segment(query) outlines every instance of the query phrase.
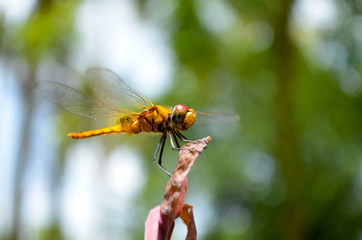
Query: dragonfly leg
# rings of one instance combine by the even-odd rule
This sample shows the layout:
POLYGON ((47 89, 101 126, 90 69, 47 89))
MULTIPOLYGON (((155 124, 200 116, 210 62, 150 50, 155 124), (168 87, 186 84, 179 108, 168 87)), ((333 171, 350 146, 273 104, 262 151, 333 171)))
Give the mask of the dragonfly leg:
MULTIPOLYGON (((173 150, 189 150, 193 148, 184 147, 182 148, 181 149, 179 143, 177 139, 177 137, 178 137, 176 133, 172 131, 169 131, 168 133, 170 137, 170 139, 171 145, 173 150), (175 144, 176 142, 176 146, 175 144)), ((187 140, 187 142, 192 142, 189 140, 187 140)))
POLYGON ((191 142, 193 141, 189 140, 182 134, 177 130, 175 130, 174 133, 179 139, 185 142, 191 142))
POLYGON ((160 167, 161 166, 162 168, 162 157, 165 144, 167 136, 168 135, 164 135, 162 142, 161 148, 160 151, 158 163, 160 167))
POLYGON ((163 169, 162 162, 162 156, 165 143, 167 136, 166 134, 163 134, 157 146, 156 150, 154 154, 153 159, 154 164, 155 164, 170 177, 171 177, 171 175, 164 167, 163 169), (160 153, 158 162, 156 161, 158 153, 159 151, 160 153))
POLYGON ((171 132, 172 134, 173 139, 176 144, 176 147, 179 148, 180 148, 180 145, 177 139, 177 137, 174 132, 171 132))
POLYGON ((175 133, 171 131, 168 132, 170 138, 171 146, 173 150, 181 150, 179 143, 176 137, 175 138, 175 133), (175 144, 176 142, 176 146, 175 144))
POLYGON ((177 137, 181 140, 188 143, 194 141, 189 140, 177 130, 175 128, 174 130, 169 132, 170 137, 171 141, 172 148, 175 150, 192 150, 193 148, 186 147, 180 148, 179 145, 177 138, 177 137), (178 147, 177 148, 175 147, 171 137, 171 133, 174 138, 175 142, 176 142, 178 147))

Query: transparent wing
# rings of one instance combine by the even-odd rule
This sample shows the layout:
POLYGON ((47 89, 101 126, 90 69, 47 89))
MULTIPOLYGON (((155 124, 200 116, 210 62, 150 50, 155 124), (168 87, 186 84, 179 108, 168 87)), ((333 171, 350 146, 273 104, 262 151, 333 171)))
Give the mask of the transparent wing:
POLYGON ((240 116, 235 114, 229 113, 224 113, 214 112, 216 113, 210 112, 204 112, 194 111, 196 115, 196 119, 195 123, 198 124, 218 124, 237 123, 239 120, 240 122, 240 116))
POLYGON ((87 79, 90 84, 91 88, 95 94, 95 96, 104 102, 116 106, 133 110, 137 109, 141 109, 143 110, 153 106, 153 105, 149 98, 137 91, 133 89, 113 72, 111 70, 104 68, 90 68, 87 72, 87 79))
POLYGON ((105 103, 95 98, 89 96, 77 90, 63 84, 55 82, 47 81, 42 81, 37 83, 35 87, 37 91, 38 91, 52 102, 75 114, 89 118, 100 122, 108 125, 112 124, 116 124, 120 117, 126 116, 135 117, 137 113, 131 111, 127 109, 119 108, 110 104, 105 103))

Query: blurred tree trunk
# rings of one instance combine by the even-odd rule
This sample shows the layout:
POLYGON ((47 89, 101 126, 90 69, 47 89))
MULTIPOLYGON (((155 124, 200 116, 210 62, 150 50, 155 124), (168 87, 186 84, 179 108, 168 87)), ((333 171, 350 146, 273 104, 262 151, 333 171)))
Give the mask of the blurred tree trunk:
POLYGON ((296 123, 295 112, 295 96, 297 89, 298 82, 297 69, 298 52, 291 39, 288 31, 289 23, 289 17, 293 4, 293 0, 280 0, 278 12, 276 13, 274 18, 275 42, 272 50, 275 54, 275 71, 278 84, 278 89, 276 97, 276 138, 274 150, 277 157, 280 160, 286 186, 286 198, 284 202, 281 217, 282 234, 284 239, 305 239, 305 230, 306 224, 302 202, 303 184, 302 174, 303 170, 299 149, 299 134, 297 131, 298 127, 296 123))
POLYGON ((14 182, 13 211, 13 217, 11 233, 11 239, 15 240, 20 239, 21 229, 22 229, 21 222, 24 188, 24 180, 27 173, 28 166, 30 165, 30 146, 31 128, 33 120, 34 98, 34 92, 32 86, 35 80, 36 66, 32 67, 29 67, 29 76, 26 77, 29 79, 24 79, 22 88, 23 92, 24 110, 24 116, 22 120, 21 133, 19 149, 17 160, 15 165, 16 167, 14 178, 14 182))
MULTIPOLYGON (((10 238, 14 240, 21 238, 22 230, 21 224, 24 187, 26 187, 24 180, 27 174, 27 169, 31 165, 30 160, 33 117, 33 109, 35 109, 33 84, 36 80, 36 74, 44 60, 53 58, 64 61, 69 53, 69 49, 74 32, 74 17, 80 1, 75 1, 69 0, 65 1, 47 0, 37 0, 29 17, 19 29, 15 36, 16 40, 10 47, 17 53, 17 57, 26 63, 26 69, 20 69, 18 76, 22 86, 24 112, 24 116, 22 120, 21 132, 18 155, 14 177, 13 198, 13 218, 10 238)), ((61 179, 62 169, 54 169, 52 184, 54 191, 55 199, 57 199, 57 186, 61 179)), ((53 209, 54 221, 52 228, 58 231, 58 213, 57 209, 53 209)), ((55 167, 63 167, 61 163, 55 167)), ((64 153, 60 155, 63 157, 64 153)))

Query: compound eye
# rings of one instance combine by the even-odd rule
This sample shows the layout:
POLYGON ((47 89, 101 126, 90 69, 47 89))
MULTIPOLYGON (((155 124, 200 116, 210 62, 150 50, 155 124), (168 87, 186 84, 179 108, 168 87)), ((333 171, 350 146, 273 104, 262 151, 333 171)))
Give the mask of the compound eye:
POLYGON ((187 113, 189 109, 185 105, 179 104, 175 106, 172 115, 172 121, 175 123, 182 123, 185 118, 187 113))
POLYGON ((184 110, 188 111, 189 109, 189 108, 182 104, 177 104, 175 107, 175 111, 180 111, 184 110))

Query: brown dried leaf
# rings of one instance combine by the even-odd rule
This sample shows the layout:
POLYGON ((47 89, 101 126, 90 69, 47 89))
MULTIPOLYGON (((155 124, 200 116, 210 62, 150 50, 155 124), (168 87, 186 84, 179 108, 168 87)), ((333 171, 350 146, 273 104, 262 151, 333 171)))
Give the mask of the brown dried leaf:
POLYGON ((196 160, 203 150, 204 150, 211 139, 211 137, 208 137, 188 143, 180 149, 177 165, 175 170, 165 189, 164 196, 164 200, 161 205, 151 210, 145 224, 145 239, 149 240, 158 239, 170 239, 171 237, 174 226, 174 220, 181 215, 182 215, 185 220, 188 227, 188 232, 187 239, 196 239, 196 227, 193 219, 192 206, 184 203, 187 187, 187 176, 196 160), (181 212, 185 211, 185 213, 181 212))
POLYGON ((211 139, 211 137, 207 137, 202 139, 201 139, 188 143, 180 149, 177 165, 175 170, 171 178, 166 187, 164 194, 164 200, 161 205, 161 209, 162 213, 169 216, 174 219, 178 217, 181 213, 186 193, 187 185, 187 176, 199 155, 206 148, 208 143, 211 139))
POLYGON ((187 240, 192 240, 197 239, 197 233, 196 226, 193 215, 193 206, 188 204, 184 204, 180 217, 185 225, 187 226, 188 232, 186 239, 187 240))

